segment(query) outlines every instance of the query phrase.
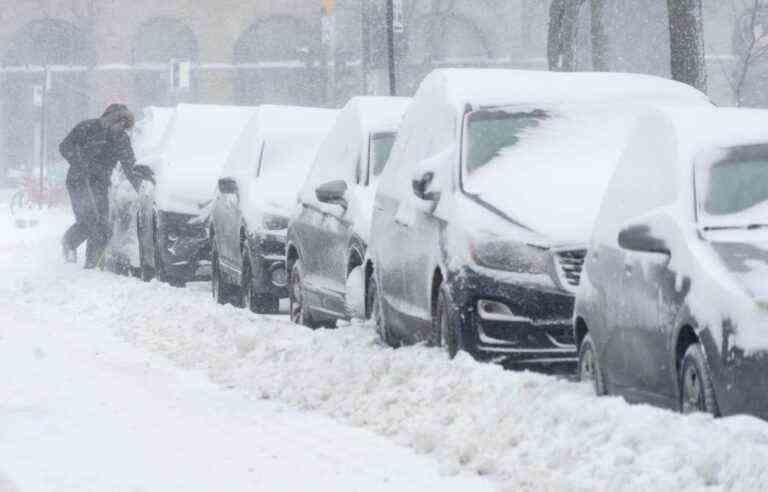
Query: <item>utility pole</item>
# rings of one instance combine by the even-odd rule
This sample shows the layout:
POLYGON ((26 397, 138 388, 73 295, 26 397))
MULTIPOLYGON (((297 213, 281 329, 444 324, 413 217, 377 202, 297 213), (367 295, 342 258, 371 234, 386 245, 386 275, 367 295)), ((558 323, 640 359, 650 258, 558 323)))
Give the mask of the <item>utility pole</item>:
MULTIPOLYGON (((46 65, 44 71, 43 85, 35 87, 34 101, 36 106, 40 107, 40 127, 39 160, 39 185, 40 197, 44 196, 45 188, 44 183, 47 152, 47 117, 48 93, 51 83, 51 75, 50 68, 46 65)), ((42 207, 42 200, 39 205, 42 207)))
POLYGON ((395 42, 394 41, 395 15, 394 0, 386 0, 387 43, 388 59, 389 83, 390 95, 393 96, 397 95, 396 78, 395 42))
POLYGON ((369 75, 371 56, 371 26, 369 0, 361 0, 361 36, 362 40, 361 53, 361 72, 362 88, 363 94, 368 94, 372 91, 369 90, 369 75))

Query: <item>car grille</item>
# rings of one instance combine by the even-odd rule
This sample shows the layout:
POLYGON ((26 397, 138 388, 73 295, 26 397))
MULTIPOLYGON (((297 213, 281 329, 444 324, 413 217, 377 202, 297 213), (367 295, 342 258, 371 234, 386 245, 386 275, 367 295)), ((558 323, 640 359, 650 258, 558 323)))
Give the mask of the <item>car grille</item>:
POLYGON ((567 289, 572 291, 576 289, 580 282, 581 274, 587 251, 586 249, 576 249, 574 250, 564 250, 556 252, 556 259, 558 275, 563 286, 567 289))

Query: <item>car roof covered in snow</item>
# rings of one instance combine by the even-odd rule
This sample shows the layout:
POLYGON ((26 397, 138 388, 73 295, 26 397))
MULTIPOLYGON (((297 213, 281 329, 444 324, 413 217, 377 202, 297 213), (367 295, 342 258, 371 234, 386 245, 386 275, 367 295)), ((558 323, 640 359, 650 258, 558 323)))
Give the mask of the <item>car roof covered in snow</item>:
POLYGON ((654 76, 638 74, 616 73, 578 72, 573 73, 500 69, 452 69, 438 69, 430 73, 421 84, 419 91, 442 92, 460 111, 468 104, 474 108, 490 106, 544 102, 552 103, 565 102, 573 103, 622 99, 651 99, 655 101, 699 101, 706 104, 709 100, 705 94, 685 84, 654 76))
MULTIPOLYGON (((675 130, 676 138, 681 159, 679 163, 684 166, 699 153, 711 149, 756 143, 763 143, 768 141, 768 111, 758 109, 699 107, 658 106, 649 110, 651 114, 667 119, 675 130)), ((655 125, 654 116, 643 120, 646 125, 655 125)))
POLYGON ((159 154, 153 161, 157 179, 155 198, 160 209, 184 213, 196 213, 200 206, 212 198, 215 190, 215 183, 224 162, 242 129, 256 111, 256 107, 246 107, 180 104, 178 105, 163 137, 162 148, 159 154))
POLYGON ((314 160, 318 149, 335 122, 340 111, 313 107, 262 105, 243 129, 224 166, 221 174, 235 179, 239 188, 242 212, 246 221, 253 230, 262 222, 261 217, 266 213, 287 215, 296 198, 299 188, 314 160), (257 179, 256 166, 260 167, 257 179))
POLYGON ((396 131, 404 113, 411 102, 411 98, 401 97, 358 96, 351 98, 342 110, 342 114, 349 112, 353 113, 362 131, 367 134, 384 131, 396 131))

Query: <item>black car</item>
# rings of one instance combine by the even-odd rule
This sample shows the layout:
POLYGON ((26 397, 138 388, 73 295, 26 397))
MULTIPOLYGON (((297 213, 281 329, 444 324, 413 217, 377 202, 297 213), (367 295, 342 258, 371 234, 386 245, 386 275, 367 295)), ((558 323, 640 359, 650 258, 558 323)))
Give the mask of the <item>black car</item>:
POLYGON ((289 276, 291 318, 296 323, 312 326, 320 324, 332 324, 338 319, 345 319, 355 316, 365 318, 363 271, 362 267, 366 254, 375 181, 384 168, 396 135, 396 129, 410 100, 406 98, 376 97, 355 97, 348 102, 319 151, 312 169, 299 195, 299 203, 289 226, 287 256, 289 276))
POLYGON ((280 298, 288 297, 285 259, 286 249, 286 234, 290 215, 295 207, 297 194, 315 157, 318 148, 335 121, 338 111, 315 108, 264 105, 260 107, 243 131, 227 160, 218 183, 218 192, 214 202, 209 233, 212 245, 212 296, 220 303, 229 303, 261 313, 278 313, 280 298))
POLYGON ((137 220, 140 271, 143 279, 148 280, 154 278, 181 286, 199 276, 205 277, 210 260, 210 247, 206 222, 220 169, 240 132, 254 112, 256 108, 182 104, 178 106, 165 132, 161 150, 145 163, 153 171, 154 183, 145 182, 139 193, 137 220))
POLYGON ((768 216, 768 111, 712 109, 690 110, 670 109, 652 111, 637 127, 605 196, 586 263, 575 311, 575 338, 580 347, 579 377, 592 383, 598 394, 619 394, 634 402, 645 402, 687 412, 701 411, 720 416, 745 412, 768 419, 768 216))
POLYGON ((563 74, 494 70, 440 70, 432 73, 422 84, 404 118, 388 164, 379 181, 374 206, 370 249, 371 262, 368 295, 380 334, 390 344, 426 342, 443 347, 451 357, 461 348, 479 359, 531 364, 574 364, 576 355, 571 323, 576 290, 596 210, 632 122, 631 111, 617 102, 627 98, 669 98, 706 104, 703 94, 677 83, 650 77, 609 74, 563 74), (588 84, 589 90, 582 95, 600 94, 600 100, 568 105, 558 101, 579 101, 581 94, 572 88, 588 84))

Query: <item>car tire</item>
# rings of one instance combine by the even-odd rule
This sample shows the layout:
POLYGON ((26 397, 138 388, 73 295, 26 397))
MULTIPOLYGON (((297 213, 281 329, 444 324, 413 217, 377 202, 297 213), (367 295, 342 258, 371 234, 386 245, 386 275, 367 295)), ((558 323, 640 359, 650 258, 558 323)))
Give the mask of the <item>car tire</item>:
POLYGON ((579 346, 577 372, 578 381, 591 383, 594 391, 597 396, 602 396, 607 393, 605 386, 603 374, 599 361, 596 349, 591 334, 587 333, 579 346))
POLYGON ((458 328, 452 319, 450 310, 451 306, 444 288, 440 288, 438 295, 434 313, 432 319, 432 329, 429 344, 433 346, 441 347, 448 356, 449 359, 453 359, 458 354, 459 348, 459 337, 458 328))
POLYGON ((383 312, 380 295, 376 280, 370 277, 368 288, 366 294, 366 304, 368 307, 369 319, 374 323, 374 328, 380 339, 386 345, 395 349, 398 345, 398 340, 392 334, 387 325, 383 312))
POLYGON ((297 259, 293 265, 289 274, 289 313, 290 319, 294 324, 301 325, 311 328, 318 328, 320 324, 313 320, 305 304, 303 281, 303 266, 301 260, 297 259))
POLYGON ((262 314, 277 314, 279 311, 279 297, 266 293, 258 293, 254 292, 252 271, 249 258, 251 257, 249 253, 246 249, 243 253, 243 264, 240 290, 241 298, 241 306, 255 313, 262 314))
POLYGON ((688 347, 680 363, 679 383, 680 393, 680 408, 683 413, 704 412, 715 416, 719 414, 709 365, 700 343, 694 343, 688 347))

